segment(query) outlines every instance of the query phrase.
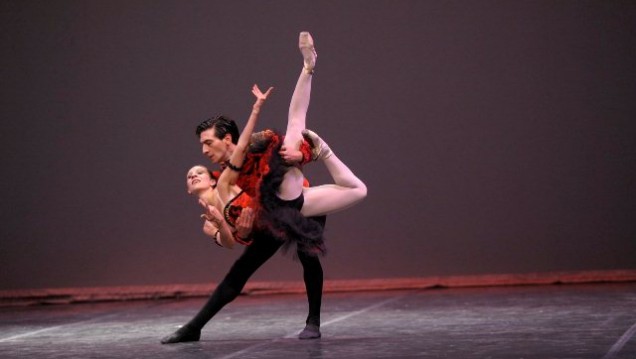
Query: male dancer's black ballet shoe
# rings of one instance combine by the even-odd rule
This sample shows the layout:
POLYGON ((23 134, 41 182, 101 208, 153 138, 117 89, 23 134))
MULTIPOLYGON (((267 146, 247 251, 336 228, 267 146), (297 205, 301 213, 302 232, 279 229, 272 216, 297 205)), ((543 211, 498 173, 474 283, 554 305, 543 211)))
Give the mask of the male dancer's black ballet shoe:
POLYGON ((302 135, 309 144, 311 148, 312 156, 312 160, 316 161, 319 160, 323 160, 330 157, 333 153, 326 142, 315 133, 310 130, 306 129, 302 131, 302 135))
POLYGON ((190 342, 199 341, 200 337, 201 331, 192 328, 186 325, 180 328, 172 334, 165 337, 161 339, 161 344, 170 344, 182 342, 190 342))
POLYGON ((308 32, 301 32, 299 36, 299 48, 303 56, 304 62, 304 71, 308 74, 313 74, 314 67, 316 62, 317 54, 315 50, 313 39, 308 32))
POLYGON ((320 327, 314 324, 307 324, 303 331, 299 334, 298 338, 301 339, 317 339, 321 337, 320 327))

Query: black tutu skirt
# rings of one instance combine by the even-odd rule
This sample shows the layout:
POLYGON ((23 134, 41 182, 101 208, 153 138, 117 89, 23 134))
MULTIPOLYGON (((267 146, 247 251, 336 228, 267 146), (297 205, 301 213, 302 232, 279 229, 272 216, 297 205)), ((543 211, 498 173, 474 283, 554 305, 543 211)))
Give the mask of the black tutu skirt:
POLYGON ((267 161, 268 170, 263 176, 263 170, 259 175, 260 179, 257 194, 259 208, 256 223, 258 229, 283 242, 283 251, 287 253, 294 249, 313 256, 326 254, 326 249, 324 241, 324 225, 326 216, 312 217, 304 217, 300 211, 304 202, 304 198, 302 194, 294 200, 282 200, 277 195, 278 190, 289 167, 282 158, 279 153, 282 143, 282 136, 275 135, 263 140, 265 142, 251 145, 250 153, 267 161))

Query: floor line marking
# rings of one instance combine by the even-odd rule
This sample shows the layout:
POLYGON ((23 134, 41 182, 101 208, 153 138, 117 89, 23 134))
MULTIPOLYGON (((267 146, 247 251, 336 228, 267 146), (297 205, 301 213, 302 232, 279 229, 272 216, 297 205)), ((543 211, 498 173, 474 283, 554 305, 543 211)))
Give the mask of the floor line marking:
POLYGON ((46 328, 44 328, 29 332, 15 335, 8 337, 4 338, 0 338, 0 343, 35 335, 45 332, 74 325, 80 324, 84 324, 100 320, 117 314, 119 313, 112 313, 110 314, 105 314, 101 316, 86 320, 64 324, 46 328))
MULTIPOLYGON (((321 328, 322 327, 344 320, 357 315, 362 314, 371 310, 396 301, 405 297, 413 293, 409 293, 398 296, 390 298, 381 302, 371 305, 360 310, 355 311, 341 316, 333 319, 321 324, 321 328)), ((218 359, 230 359, 244 354, 258 348, 265 346, 287 339, 293 338, 297 336, 299 332, 295 331, 280 338, 276 338, 265 342, 253 345, 236 352, 226 355, 218 359)))
POLYGON ((618 340, 610 349, 607 354, 602 359, 609 359, 614 358, 616 354, 618 354, 623 347, 636 333, 636 323, 633 324, 618 340))
POLYGON ((63 324, 65 325, 60 325, 52 327, 45 328, 25 333, 12 336, 5 338, 0 338, 0 343, 10 341, 24 337, 35 335, 44 332, 60 328, 69 325, 67 324, 63 324))
MULTIPOLYGON (((44 328, 29 332, 15 335, 8 337, 4 338, 0 338, 0 343, 6 342, 22 338, 39 334, 45 332, 74 325, 83 324, 99 321, 112 316, 116 316, 122 313, 137 310, 140 308, 131 308, 126 310, 112 313, 105 314, 85 320, 58 325, 51 327, 44 328)), ((145 309, 158 305, 152 305, 141 308, 145 309)))

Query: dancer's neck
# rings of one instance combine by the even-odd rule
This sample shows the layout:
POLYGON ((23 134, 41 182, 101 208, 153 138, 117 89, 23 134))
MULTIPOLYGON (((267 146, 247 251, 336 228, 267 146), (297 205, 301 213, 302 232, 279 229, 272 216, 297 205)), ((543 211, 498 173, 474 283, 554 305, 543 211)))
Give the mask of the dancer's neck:
POLYGON ((204 201, 209 205, 215 205, 217 196, 215 194, 215 190, 211 188, 198 193, 198 198, 204 201))

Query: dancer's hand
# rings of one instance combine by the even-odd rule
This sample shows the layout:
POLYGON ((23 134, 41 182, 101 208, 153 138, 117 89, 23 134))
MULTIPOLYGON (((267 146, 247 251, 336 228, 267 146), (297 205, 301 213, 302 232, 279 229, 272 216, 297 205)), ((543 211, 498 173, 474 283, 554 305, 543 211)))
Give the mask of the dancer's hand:
POLYGON ((290 149, 283 145, 280 150, 279 153, 281 157, 286 163, 291 165, 294 164, 301 163, 303 159, 303 155, 301 151, 296 149, 290 149))
POLYGON ((215 223, 211 221, 205 220, 204 223, 203 228, 203 232, 207 235, 211 237, 217 242, 216 235, 220 229, 219 228, 215 223))
POLYGON ((199 204, 204 208, 205 212, 204 214, 201 214, 201 218, 202 218, 206 221, 212 222, 216 225, 217 229, 220 228, 221 224, 224 219, 220 212, 214 206, 210 205, 202 199, 199 199, 199 204))
POLYGON ((254 84, 252 88, 252 92, 256 98, 256 101, 254 105, 254 109, 259 109, 262 104, 266 101, 269 95, 270 95, 274 88, 270 87, 265 93, 262 93, 258 86, 259 85, 254 84))
POLYGON ((237 230, 236 235, 237 233, 238 237, 243 239, 248 238, 252 230, 254 218, 254 212, 252 208, 246 207, 241 212, 240 216, 236 219, 235 227, 237 230))
POLYGON ((205 209, 205 213, 201 215, 201 218, 204 219, 203 230, 204 234, 208 235, 214 240, 216 244, 223 247, 227 246, 227 247, 231 248, 233 244, 231 243, 223 242, 222 237, 224 235, 219 236, 219 233, 222 232, 223 220, 224 220, 221 214, 215 207, 200 199, 199 202, 201 206, 205 209))

